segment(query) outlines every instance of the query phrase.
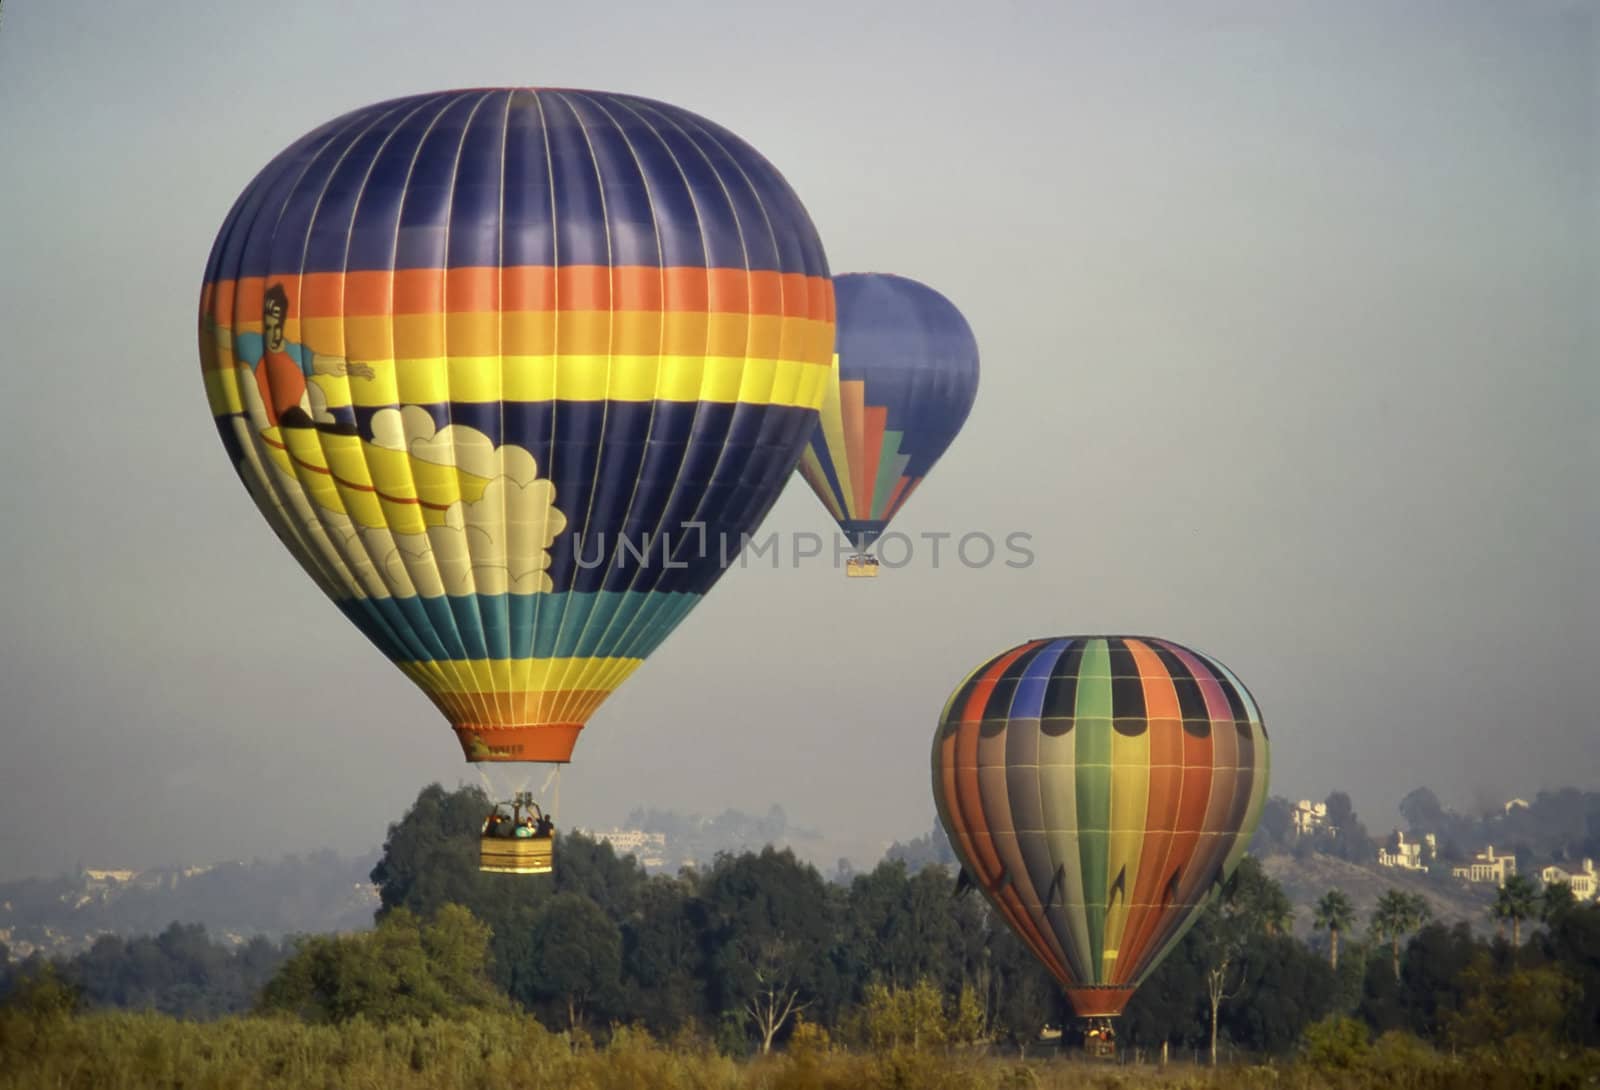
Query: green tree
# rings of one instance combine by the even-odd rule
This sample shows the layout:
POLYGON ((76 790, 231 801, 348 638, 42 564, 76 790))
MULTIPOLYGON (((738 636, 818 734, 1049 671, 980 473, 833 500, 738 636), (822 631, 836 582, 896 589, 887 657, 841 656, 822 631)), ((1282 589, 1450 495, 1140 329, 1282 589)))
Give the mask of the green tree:
POLYGON ((971 1045, 990 1040, 990 1030, 983 1003, 972 984, 963 983, 958 993, 955 1012, 948 1025, 948 1039, 956 1044, 971 1045))
POLYGON ((1394 980, 1400 979, 1400 944, 1402 939, 1431 918, 1431 907, 1422 896, 1390 888, 1381 896, 1372 914, 1371 925, 1377 938, 1390 942, 1394 980))
POLYGON ((1293 808, 1287 800, 1277 796, 1270 796, 1264 803, 1258 826, 1250 846, 1252 854, 1272 854, 1286 852, 1294 837, 1293 808))
POLYGON ((478 843, 483 820, 492 803, 479 787, 465 787, 451 793, 435 782, 422 790, 400 821, 389 826, 381 857, 370 875, 380 894, 380 916, 401 907, 427 918, 447 904, 465 905, 479 918, 494 924, 517 891, 527 895, 537 884, 519 881, 516 876, 485 874, 478 869, 478 843))
POLYGON ((1446 823, 1447 815, 1436 794, 1426 787, 1419 787, 1406 795, 1399 804, 1399 811, 1407 822, 1409 831, 1419 836, 1431 832, 1437 834, 1442 832, 1446 823))
POLYGON ((1166 1043, 1195 1048, 1205 1044, 1208 1034, 1207 974, 1211 968, 1209 934, 1198 924, 1186 934, 1158 965, 1152 974, 1135 992, 1123 1014, 1118 1029, 1126 1043, 1154 1048, 1166 1043))
POLYGON ((1600 905, 1591 904, 1579 906, 1558 915, 1540 937, 1543 955, 1553 964, 1558 965, 1576 982, 1578 991, 1568 1006, 1567 1037, 1588 1047, 1600 1046, 1600 905))
POLYGON ((1245 933, 1263 933, 1270 936, 1288 933, 1294 914, 1293 905, 1279 884, 1266 874, 1258 859, 1246 854, 1230 878, 1224 892, 1224 900, 1228 912, 1243 919, 1245 933))
POLYGON ((817 870, 796 860, 792 852, 766 847, 761 854, 720 855, 702 882, 701 895, 708 921, 705 934, 716 1005, 722 1012, 735 1012, 754 1028, 762 1051, 767 1051, 792 1016, 807 1007, 826 983, 827 957, 836 930, 837 907, 817 870))
POLYGON ((557 874, 552 878, 485 873, 479 870, 479 841, 482 822, 492 803, 477 786, 448 791, 436 783, 423 789, 399 821, 390 825, 380 860, 370 874, 380 894, 379 919, 401 907, 421 917, 431 917, 448 904, 460 904, 491 929, 490 972, 501 989, 525 1002, 533 990, 535 948, 530 941, 534 922, 544 901, 553 895, 563 881, 576 881, 590 889, 619 889, 614 902, 625 904, 628 875, 618 876, 615 855, 603 860, 590 850, 593 842, 563 830, 557 841, 557 874), (570 856, 574 866, 571 880, 562 873, 570 856))
POLYGON ((621 971, 621 934, 610 918, 588 897, 574 893, 557 893, 545 903, 532 924, 532 974, 526 981, 526 991, 517 997, 529 1005, 564 1010, 567 1027, 576 1029, 589 1013, 603 1017, 611 1013, 618 1000, 621 971))
POLYGON ((452 904, 444 906, 420 931, 422 950, 432 978, 451 997, 451 1002, 459 1006, 488 1009, 505 1006, 501 997, 495 989, 487 971, 491 934, 488 927, 476 919, 466 907, 452 904))
POLYGON ((1317 1068, 1345 1070, 1361 1066, 1371 1052, 1367 1028, 1358 1020, 1345 1016, 1332 1016, 1306 1029, 1303 1046, 1305 1058, 1317 1068))
POLYGON ((1281 887, 1263 871, 1258 860, 1248 854, 1223 888, 1132 997, 1119 1026, 1125 1042, 1156 1048, 1164 1043, 1207 1048, 1212 1056, 1224 1027, 1234 1039, 1260 1047, 1260 1042, 1294 1038, 1300 1025, 1325 1013, 1336 991, 1331 973, 1320 958, 1310 958, 1302 945, 1287 934, 1293 910, 1281 887), (1297 988, 1301 993, 1275 1011, 1256 1012, 1258 1008, 1297 988), (1253 1000, 1247 1004, 1229 1006, 1229 1000, 1249 992, 1253 1000))
POLYGON ((942 868, 955 865, 957 860, 942 824, 935 818, 930 832, 905 844, 895 841, 885 853, 883 863, 901 863, 909 873, 917 873, 927 867, 942 868))
POLYGON ((1206 938, 1207 951, 1205 980, 1209 1011, 1208 1049, 1212 1066, 1217 1064, 1218 1033, 1222 1005, 1240 994, 1247 978, 1241 960, 1255 935, 1275 936, 1287 930, 1292 919, 1292 907, 1281 887, 1263 871, 1258 860, 1246 855, 1220 892, 1212 907, 1196 926, 1206 938))
POLYGON ((1461 922, 1448 927, 1440 923, 1430 923, 1420 928, 1407 945, 1395 997, 1398 1010, 1402 1015, 1404 1028, 1425 1038, 1438 1041, 1444 1038, 1447 1024, 1461 1009, 1465 1001, 1461 981, 1462 974, 1476 959, 1487 955, 1488 947, 1474 936, 1468 924, 1461 922))
POLYGON ((612 845, 606 841, 593 839, 580 832, 563 832, 557 840, 554 888, 557 893, 575 893, 591 899, 611 920, 622 921, 636 912, 648 880, 647 874, 634 856, 618 857, 612 845))
POLYGON ((1330 938, 1330 967, 1337 973, 1340 935, 1352 926, 1355 920, 1355 909, 1348 896, 1339 890, 1333 889, 1325 893, 1315 905, 1314 925, 1315 929, 1328 931, 1330 938))
POLYGON ((1461 975, 1466 998, 1461 1010, 1449 1020, 1450 1035, 1458 1045, 1496 1048, 1515 1035, 1529 1036, 1547 1047, 1559 1038, 1572 1004, 1579 998, 1579 985, 1556 967, 1520 968, 1507 972, 1498 972, 1484 953, 1461 975))
POLYGON ((1325 959, 1290 935, 1257 932, 1247 938, 1240 960, 1241 977, 1238 992, 1249 997, 1248 1001, 1230 1004, 1223 1013, 1222 1027, 1229 1041, 1256 1052, 1279 1053, 1288 1050, 1299 1040, 1306 1027, 1332 1012, 1338 992, 1337 977, 1325 959))
POLYGON ((879 1052, 895 1050, 905 1046, 914 1049, 938 1046, 952 1037, 950 1023, 945 1015, 942 993, 934 983, 926 979, 921 979, 904 987, 875 980, 866 987, 861 1011, 862 1035, 865 1044, 879 1052))
POLYGON ((952 879, 938 867, 928 867, 909 875, 903 862, 885 859, 872 872, 854 877, 845 899, 839 950, 835 952, 851 999, 859 998, 872 973, 878 974, 891 986, 929 977, 943 991, 954 992, 969 972, 968 930, 980 922, 966 899, 951 904, 952 879))
POLYGON ((625 1014, 659 1036, 667 1036, 709 1013, 702 922, 704 914, 691 879, 660 876, 650 879, 639 893, 637 910, 621 924, 625 1014))
POLYGON ((1353 862, 1366 863, 1376 858, 1377 846, 1369 836, 1365 826, 1359 819, 1348 794, 1341 791, 1333 791, 1325 800, 1327 811, 1327 833, 1318 835, 1318 850, 1353 862))
POLYGON ((984 984, 987 1019, 993 1032, 1016 1048, 1025 1057, 1027 1046, 1038 1039, 1041 1030, 1047 1023, 1064 1024, 1072 1015, 1066 1006, 1064 995, 1052 976, 1002 919, 985 904, 982 925, 973 932, 983 938, 987 956, 978 960, 974 978, 984 984))
POLYGON ((489 931, 461 906, 444 906, 433 920, 425 923, 407 909, 395 909, 385 917, 374 931, 349 935, 315 936, 301 940, 295 953, 265 987, 258 1005, 262 1011, 286 1011, 311 1022, 342 1023, 359 1016, 384 1022, 412 1018, 422 1021, 455 1014, 463 1008, 495 1009, 506 1002, 487 976, 489 931))
POLYGON ((1243 973, 1238 974, 1238 980, 1231 992, 1228 987, 1229 977, 1243 951, 1247 937, 1241 917, 1231 916, 1224 911, 1211 921, 1201 921, 1211 933, 1211 956, 1205 977, 1209 1007, 1209 1035, 1208 1044, 1210 1064, 1215 1067, 1218 1061, 1218 1033, 1221 1004, 1239 995, 1238 989, 1243 983, 1243 973))
POLYGON ((1545 885, 1540 893, 1538 907, 1538 915, 1542 923, 1548 928, 1554 925, 1562 916, 1576 908, 1578 903, 1570 882, 1556 881, 1545 885))
POLYGON ((1512 931, 1512 947, 1520 947, 1521 921, 1537 916, 1539 908, 1539 892, 1532 880, 1518 873, 1507 878, 1497 892, 1491 911, 1497 920, 1509 920, 1512 931))
POLYGON ((1292 906, 1281 887, 1263 871, 1258 860, 1247 854, 1219 893, 1213 909, 1195 925, 1206 939, 1207 950, 1205 979, 1209 1011, 1208 1045, 1211 1065, 1216 1066, 1218 1032, 1223 1004, 1239 995, 1246 978, 1242 960, 1252 938, 1257 935, 1274 936, 1286 932, 1293 920, 1292 906))
MULTIPOLYGON (((0 1006, 6 1010, 18 1012, 33 1022, 49 1022, 64 1019, 83 1010, 83 998, 79 989, 64 975, 55 963, 40 961, 26 964, 11 977, 9 990, 0 1006)), ((4 1045, 4 1032, 0 1028, 0 1046, 4 1045)))
POLYGON ((285 950, 260 937, 233 951, 211 938, 202 925, 173 923, 158 935, 126 938, 103 934, 93 945, 64 964, 63 971, 81 991, 86 1005, 99 1008, 150 1009, 182 1018, 205 1019, 248 1010, 262 987, 288 955, 285 950))

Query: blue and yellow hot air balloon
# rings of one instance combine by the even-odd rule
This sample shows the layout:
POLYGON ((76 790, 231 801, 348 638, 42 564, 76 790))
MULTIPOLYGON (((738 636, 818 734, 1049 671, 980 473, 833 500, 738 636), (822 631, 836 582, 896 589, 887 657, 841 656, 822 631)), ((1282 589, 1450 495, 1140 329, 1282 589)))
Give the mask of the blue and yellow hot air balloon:
POLYGON ((886 274, 843 274, 834 279, 837 310, 836 378, 828 384, 820 420, 801 459, 800 472, 840 527, 862 554, 852 558, 846 573, 861 576, 876 575, 877 564, 868 551, 955 438, 967 418, 976 395, 979 364, 976 341, 964 317, 946 297, 917 281, 886 274))
POLYGON ((289 550, 353 623, 435 702, 455 730, 469 762, 566 762, 593 712, 695 606, 778 497, 814 427, 829 377, 834 333, 833 289, 823 249, 805 208, 774 166, 734 134, 686 110, 635 96, 571 90, 489 89, 422 94, 357 109, 315 130, 270 161, 238 199, 216 239, 202 289, 200 345, 206 389, 224 444, 246 487, 289 550))

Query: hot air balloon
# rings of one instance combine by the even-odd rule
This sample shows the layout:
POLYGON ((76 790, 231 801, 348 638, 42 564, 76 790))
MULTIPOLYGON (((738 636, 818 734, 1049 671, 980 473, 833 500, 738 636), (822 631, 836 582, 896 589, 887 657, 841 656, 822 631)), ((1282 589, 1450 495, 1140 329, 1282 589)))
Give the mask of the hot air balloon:
POLYGON ((837 311, 836 380, 828 384, 820 419, 800 462, 800 472, 859 552, 849 560, 848 576, 875 576, 878 564, 868 551, 960 431, 975 400, 978 377, 978 353, 974 336, 960 312, 943 295, 911 279, 885 274, 844 274, 834 279, 837 311))
MULTIPOLYGON (((200 349, 207 396, 227 453, 268 523, 336 606, 436 704, 472 763, 512 762, 527 786, 530 762, 567 763, 588 719, 710 589, 781 492, 815 424, 831 365, 834 296, 823 249, 805 208, 775 167, 734 134, 688 111, 641 97, 575 90, 480 89, 417 95, 360 108, 316 129, 271 160, 237 199, 212 248, 200 302, 200 349)), ((552 842, 484 844, 485 869, 548 871, 552 842)))
POLYGON ((1257 704, 1237 677, 1214 659, 1169 640, 1145 637, 1075 636, 1032 640, 987 660, 956 689, 944 709, 932 748, 933 793, 941 821, 969 878, 1060 983, 1079 1017, 1098 1021, 1118 1015, 1139 985, 1188 928, 1241 859, 1261 813, 1268 782, 1268 740, 1257 704))

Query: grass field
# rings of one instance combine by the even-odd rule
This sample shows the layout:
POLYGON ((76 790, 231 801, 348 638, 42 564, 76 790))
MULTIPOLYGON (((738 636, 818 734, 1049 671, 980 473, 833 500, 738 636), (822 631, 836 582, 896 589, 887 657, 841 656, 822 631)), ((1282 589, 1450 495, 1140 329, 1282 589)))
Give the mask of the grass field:
POLYGON ((0 1016, 0 1090, 43 1087, 91 1090, 252 1090, 266 1087, 341 1090, 512 1090, 640 1090, 653 1087, 689 1090, 958 1090, 1065 1090, 1069 1088, 1195 1090, 1362 1090, 1395 1087, 1404 1090, 1522 1090, 1526 1088, 1585 1088, 1600 1085, 1600 1053, 1558 1054, 1533 1042, 1506 1042, 1467 1057, 1442 1055, 1410 1037, 1390 1036, 1374 1044, 1266 1063, 1209 1068, 1181 1062, 1169 1066, 1095 1063, 1054 1052, 1023 1060, 990 1054, 901 1051, 874 1054, 838 1049, 805 1032, 784 1052, 746 1060, 729 1058, 692 1039, 660 1043, 635 1030, 616 1029, 604 1046, 550 1032, 527 1016, 501 1015, 379 1025, 359 1019, 340 1026, 312 1026, 287 1018, 246 1017, 199 1024, 151 1014, 111 1013, 42 1017, 0 1016))

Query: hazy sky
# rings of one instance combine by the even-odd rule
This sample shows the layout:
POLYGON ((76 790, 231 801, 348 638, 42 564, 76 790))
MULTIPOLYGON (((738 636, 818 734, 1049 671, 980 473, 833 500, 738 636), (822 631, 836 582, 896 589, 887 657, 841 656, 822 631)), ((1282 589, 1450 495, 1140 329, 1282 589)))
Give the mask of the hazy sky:
MULTIPOLYGON (((1389 829, 1400 794, 1421 783, 1463 809, 1559 785, 1600 786, 1600 381, 1598 367, 1600 8, 1580 3, 868 3, 103 3, 9 0, 0 19, 0 455, 0 876, 370 847, 427 781, 476 782, 444 720, 324 599, 266 527, 227 462, 204 398, 193 329, 209 244, 241 188, 285 144, 347 109, 401 94, 460 86, 557 85, 639 93, 693 109, 741 134, 783 170, 818 223, 833 271, 894 271, 932 284, 966 312, 982 349, 982 385, 967 428, 895 524, 902 532, 1031 532, 1037 562, 1023 570, 916 564, 864 585, 823 564, 734 572, 590 722, 562 784, 563 819, 604 826, 640 804, 709 813, 780 805, 866 862, 932 822, 927 750, 942 701, 973 665, 1026 637, 1087 632, 1153 633, 1184 641, 1225 661, 1259 697, 1274 742, 1272 791, 1296 798, 1346 788, 1374 832, 1389 829)), ((828 532, 825 511, 797 477, 765 528, 828 532)))

